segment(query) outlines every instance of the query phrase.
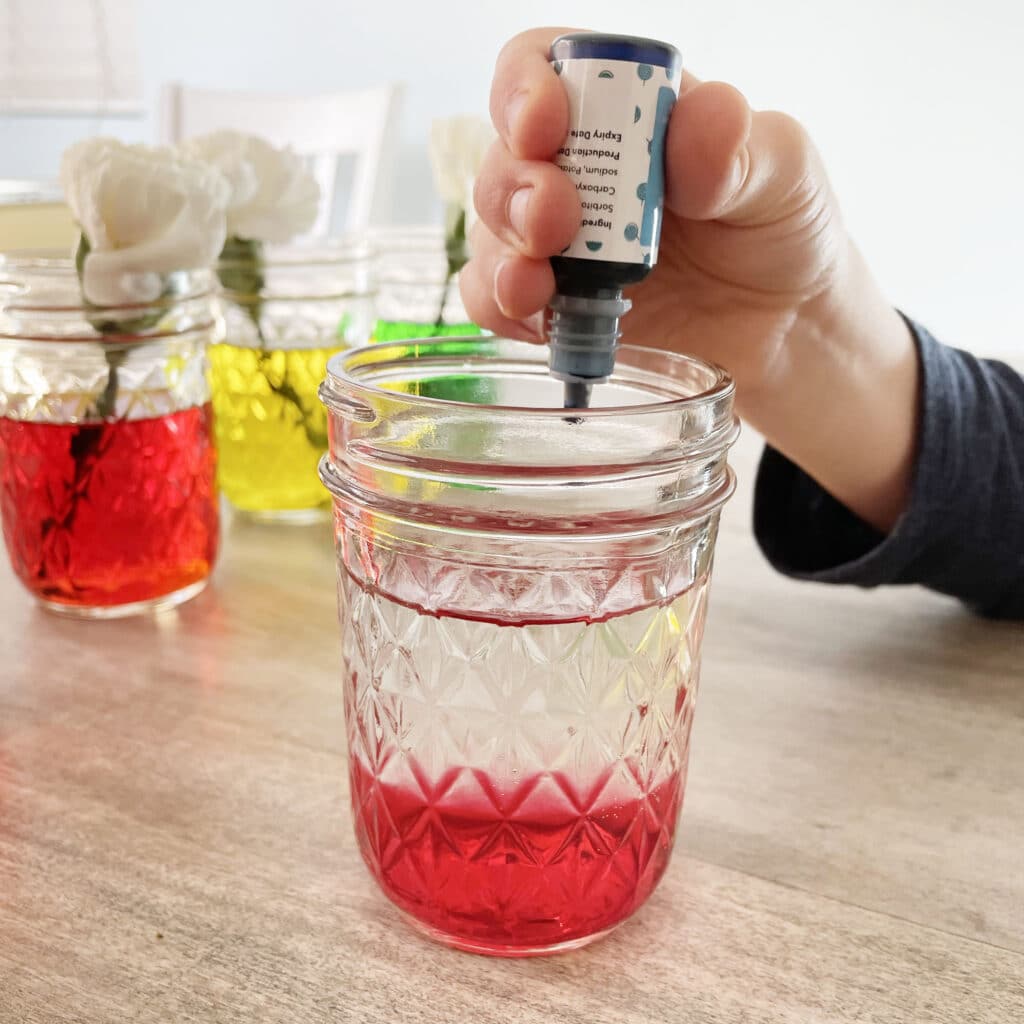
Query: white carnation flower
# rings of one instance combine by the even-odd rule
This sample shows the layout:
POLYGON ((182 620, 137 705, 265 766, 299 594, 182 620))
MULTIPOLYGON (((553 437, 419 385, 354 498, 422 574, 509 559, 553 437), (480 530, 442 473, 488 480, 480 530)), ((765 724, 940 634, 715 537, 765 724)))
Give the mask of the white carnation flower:
POLYGON ((283 243, 310 230, 316 219, 320 201, 320 188, 303 158, 289 148, 277 148, 259 137, 228 130, 223 130, 185 141, 180 148, 187 156, 205 161, 220 171, 229 182, 231 193, 227 213, 228 235, 254 241, 283 243))
POLYGON ((163 290, 162 276, 177 271, 209 267, 216 259, 226 239, 225 215, 230 186, 219 171, 201 162, 184 158, 170 149, 124 144, 109 138, 93 138, 74 145, 65 152, 61 167, 61 179, 68 205, 89 246, 82 273, 83 295, 91 304, 108 306, 156 300, 163 290))

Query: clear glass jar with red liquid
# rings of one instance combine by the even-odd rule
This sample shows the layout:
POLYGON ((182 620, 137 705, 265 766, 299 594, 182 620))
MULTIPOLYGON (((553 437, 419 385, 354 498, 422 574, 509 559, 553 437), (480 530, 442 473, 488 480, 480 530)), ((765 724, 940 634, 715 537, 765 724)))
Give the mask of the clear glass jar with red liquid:
MULTIPOLYGON (((205 349, 222 331, 210 273, 195 271, 166 275, 158 298, 114 309, 84 304, 72 260, 50 255, 0 256, 0 514, 6 547, 16 577, 49 610, 86 617, 112 617, 177 605, 204 588, 218 552, 219 531, 216 465, 205 349)), ((141 282, 141 292, 153 292, 152 282, 141 282)))
POLYGON ((352 812, 362 857, 386 895, 428 935, 459 948, 492 955, 527 956, 576 948, 598 938, 630 916, 649 897, 667 867, 683 797, 709 582, 720 508, 734 488, 726 454, 736 434, 732 382, 717 368, 677 355, 624 346, 611 381, 594 389, 591 409, 562 410, 562 384, 548 374, 546 348, 494 337, 385 342, 332 358, 320 393, 329 411, 330 450, 320 474, 333 495, 352 812))

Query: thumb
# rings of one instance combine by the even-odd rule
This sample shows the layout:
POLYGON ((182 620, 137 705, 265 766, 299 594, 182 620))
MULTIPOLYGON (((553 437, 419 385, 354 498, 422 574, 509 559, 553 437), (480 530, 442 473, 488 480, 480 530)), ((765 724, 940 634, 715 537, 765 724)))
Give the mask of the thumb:
POLYGON ((789 216, 813 194, 821 194, 828 182, 819 156, 802 126, 790 116, 775 112, 753 112, 741 92, 724 83, 710 82, 695 85, 682 94, 672 114, 666 145, 666 204, 673 213, 690 220, 717 220, 736 225, 753 226, 769 224, 789 216))

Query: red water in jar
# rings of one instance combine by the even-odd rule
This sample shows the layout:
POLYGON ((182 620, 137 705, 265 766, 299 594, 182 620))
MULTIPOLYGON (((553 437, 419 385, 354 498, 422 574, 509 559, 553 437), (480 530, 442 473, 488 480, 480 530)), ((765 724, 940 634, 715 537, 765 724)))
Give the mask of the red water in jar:
POLYGON ((351 800, 356 834, 362 856, 386 895, 435 938, 468 951, 510 956, 556 952, 588 943, 626 919, 649 897, 667 868, 684 790, 698 663, 694 656, 707 606, 704 580, 667 602, 623 609, 619 615, 520 621, 432 612, 363 586, 346 572, 340 584, 351 800))
POLYGON ((212 411, 208 404, 153 418, 80 425, 37 423, 0 418, 0 504, 5 542, 16 574, 29 590, 45 601, 74 606, 103 607, 151 600, 185 588, 208 577, 217 554, 219 522, 215 480, 216 455, 211 432, 212 411))
POLYGON ((599 780, 583 791, 563 773, 538 773, 509 785, 476 770, 452 768, 434 786, 393 786, 379 781, 354 757, 350 759, 350 778, 356 833, 364 858, 385 892, 400 907, 441 938, 468 949, 504 956, 552 949, 604 932, 624 920, 651 894, 667 867, 684 787, 678 772, 640 798, 635 792, 618 793, 615 781, 599 780))

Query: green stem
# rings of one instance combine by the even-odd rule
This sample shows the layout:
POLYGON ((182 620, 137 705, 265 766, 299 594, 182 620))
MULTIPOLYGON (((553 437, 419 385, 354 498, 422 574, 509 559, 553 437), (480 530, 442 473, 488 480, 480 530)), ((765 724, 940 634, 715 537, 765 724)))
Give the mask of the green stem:
MULTIPOLYGON (((119 387, 118 371, 126 356, 126 351, 110 348, 104 343, 104 356, 108 367, 107 376, 103 389, 87 413, 87 418, 104 420, 114 415, 119 387)), ((80 236, 75 256, 75 265, 80 284, 83 282, 85 262, 91 250, 91 244, 83 232, 80 236)), ((117 322, 109 320, 99 314, 89 315, 89 319, 95 329, 102 335, 107 335, 121 333, 125 328, 117 322)), ((97 309, 85 297, 83 288, 83 304, 87 310, 97 309)))
POLYGON ((437 316, 433 327, 439 330, 444 324, 444 312, 452 281, 468 261, 468 252, 466 236, 466 213, 464 208, 451 206, 446 217, 447 224, 445 242, 447 265, 447 272, 443 287, 437 316))
POLYGON ((104 355, 108 369, 106 382, 103 390, 100 394, 91 410, 93 418, 105 420, 114 416, 119 388, 119 378, 118 371, 128 354, 123 350, 114 349, 104 346, 104 355))
MULTIPOLYGON (((127 355, 126 349, 112 347, 101 341, 107 372, 102 390, 86 411, 85 420, 98 420, 98 423, 87 422, 78 427, 71 435, 69 446, 73 467, 72 477, 67 491, 68 501, 62 514, 45 520, 41 525, 41 544, 46 545, 56 530, 70 532, 73 528, 80 501, 87 497, 93 474, 106 449, 103 441, 108 435, 106 421, 114 419, 119 391, 119 370, 127 355)), ((110 320, 96 312, 97 307, 88 301, 83 289, 83 306, 92 325, 102 336, 127 333, 131 328, 110 320)), ((75 257, 75 264, 80 283, 83 278, 85 261, 91 249, 88 239, 82 233, 75 257)))
POLYGON ((73 528, 80 501, 87 497, 93 474, 112 440, 107 423, 91 423, 80 425, 71 436, 69 446, 73 464, 73 476, 68 488, 68 503, 62 515, 45 519, 41 527, 41 545, 45 546, 55 530, 69 531, 73 528))
POLYGON ((328 444, 327 432, 316 430, 311 421, 311 414, 305 407, 299 394, 289 382, 287 374, 287 363, 280 384, 275 384, 271 378, 266 364, 272 354, 263 347, 260 353, 260 371, 266 380, 270 390, 295 407, 299 414, 301 426, 310 445, 317 449, 325 449, 328 444))
POLYGON ((306 409, 301 397, 288 380, 286 359, 284 374, 279 384, 275 384, 270 375, 268 364, 271 354, 262 326, 262 292, 265 286, 263 248, 260 241, 233 236, 228 238, 222 251, 218 273, 222 286, 234 295, 236 303, 243 307, 255 330, 259 343, 259 370, 271 391, 296 409, 302 429, 310 445, 318 449, 327 448, 327 434, 315 428, 311 421, 312 413, 306 409))
POLYGON ((444 313, 452 280, 454 276, 450 262, 448 272, 444 282, 437 316, 434 323, 434 327, 440 329, 444 324, 444 313))

